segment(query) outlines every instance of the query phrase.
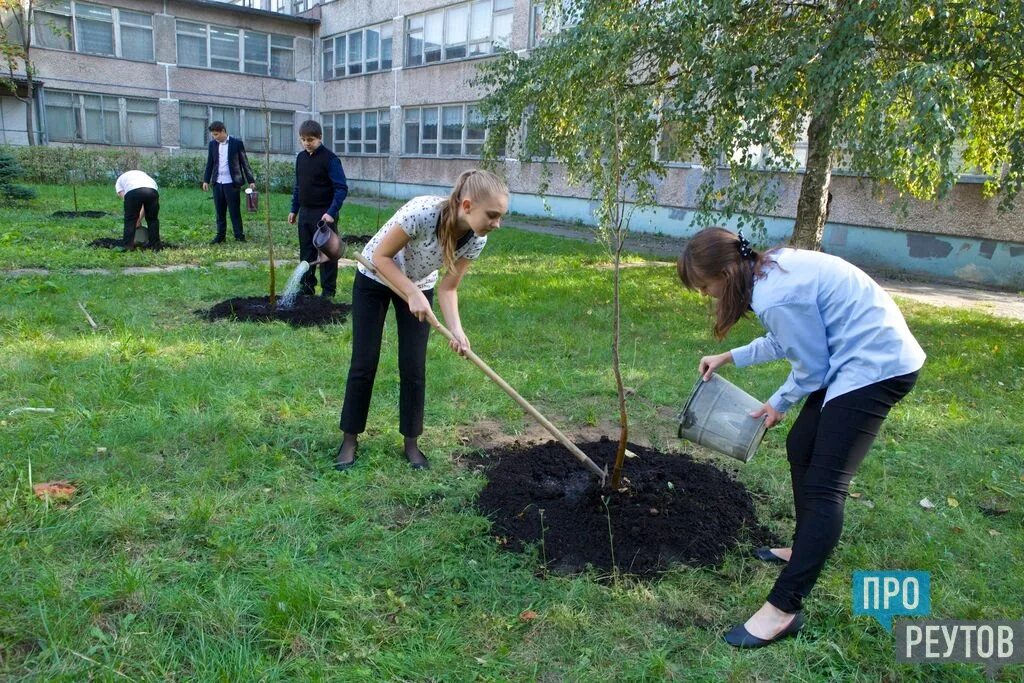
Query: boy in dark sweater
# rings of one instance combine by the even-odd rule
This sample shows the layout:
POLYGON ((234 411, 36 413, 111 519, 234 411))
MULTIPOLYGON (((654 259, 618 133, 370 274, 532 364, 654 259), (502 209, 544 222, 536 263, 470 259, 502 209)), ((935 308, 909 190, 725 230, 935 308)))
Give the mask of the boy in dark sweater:
MULTIPOLYGON (((303 149, 296 157, 296 174, 291 209, 287 219, 290 224, 298 223, 298 233, 300 248, 300 259, 309 262, 314 262, 319 254, 311 241, 321 219, 337 233, 337 217, 348 190, 345 174, 340 160, 333 152, 322 145, 322 127, 317 121, 307 120, 300 125, 299 136, 303 149)), ((332 297, 336 294, 337 260, 321 264, 321 287, 323 296, 332 297)), ((317 281, 315 272, 316 266, 311 266, 301 281, 301 294, 314 295, 317 281)))

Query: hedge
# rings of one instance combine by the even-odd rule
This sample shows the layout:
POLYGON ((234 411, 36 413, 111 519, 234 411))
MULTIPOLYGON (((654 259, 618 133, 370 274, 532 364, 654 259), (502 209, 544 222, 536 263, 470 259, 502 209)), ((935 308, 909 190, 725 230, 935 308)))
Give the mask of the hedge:
MULTIPOLYGON (((201 184, 205 163, 205 155, 193 154, 140 153, 132 149, 102 149, 61 146, 14 146, 3 148, 18 160, 22 169, 21 178, 23 182, 42 184, 112 184, 123 171, 139 168, 154 178, 161 187, 197 187, 201 184)), ((291 192, 294 182, 294 162, 270 160, 271 190, 277 192, 291 192)), ((266 177, 266 162, 262 155, 250 154, 249 159, 261 190, 266 177)))

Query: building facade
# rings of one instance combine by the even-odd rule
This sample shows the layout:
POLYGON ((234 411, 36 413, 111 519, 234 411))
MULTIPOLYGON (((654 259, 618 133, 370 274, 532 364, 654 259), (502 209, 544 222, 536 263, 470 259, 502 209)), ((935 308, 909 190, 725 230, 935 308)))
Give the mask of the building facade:
MULTIPOLYGON (((225 3, 206 0, 64 0, 49 3, 33 24, 33 61, 36 66, 39 140, 44 144, 124 145, 181 153, 205 148, 207 122, 219 118, 252 149, 294 154, 298 122, 311 117, 323 122, 326 143, 340 156, 356 190, 402 198, 424 193, 445 193, 462 170, 477 165, 486 130, 477 108, 483 93, 470 84, 480 61, 502 50, 530 51, 547 29, 539 0, 234 0, 225 3)), ((912 202, 905 214, 892 211, 892 201, 880 201, 862 180, 836 173, 831 184, 833 200, 823 248, 867 267, 1024 289, 1024 212, 997 213, 995 200, 983 197, 980 179, 965 178, 945 202, 912 202)), ((554 164, 546 205, 536 194, 544 164, 514 159, 514 151, 503 163, 516 212, 592 223, 592 206, 586 189, 567 185, 554 164)), ((658 149, 667 169, 655 209, 636 213, 631 229, 683 236, 692 235, 696 189, 704 170, 675 157, 670 144, 658 149)), ((801 175, 780 177, 782 200, 774 215, 764 217, 770 241, 783 241, 791 234, 801 175)), ((23 111, 15 97, 2 98, 3 142, 26 143, 23 111)))

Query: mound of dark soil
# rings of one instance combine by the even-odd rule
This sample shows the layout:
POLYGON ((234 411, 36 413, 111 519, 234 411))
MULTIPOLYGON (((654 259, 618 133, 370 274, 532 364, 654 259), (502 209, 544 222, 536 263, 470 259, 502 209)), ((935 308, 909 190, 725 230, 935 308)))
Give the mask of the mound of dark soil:
MULTIPOLYGON (((541 558, 553 571, 573 573, 585 570, 588 565, 608 571, 615 567, 622 572, 637 575, 655 575, 676 562, 694 566, 718 566, 728 550, 741 543, 774 546, 778 541, 756 520, 753 500, 745 487, 724 471, 685 455, 668 455, 630 443, 629 449, 640 457, 627 460, 623 474, 629 481, 625 492, 602 490, 593 476, 559 443, 553 441, 533 446, 514 445, 489 452, 488 482, 478 498, 478 508, 493 521, 493 532, 509 550, 519 551, 534 543, 541 558)), ((600 466, 613 466, 616 443, 604 437, 600 442, 577 445, 600 466)))
POLYGON ((242 297, 234 298, 218 303, 209 310, 196 312, 209 320, 228 319, 257 322, 282 321, 296 327, 319 326, 344 322, 351 307, 348 303, 337 303, 324 297, 299 295, 292 306, 285 308, 277 307, 271 308, 268 297, 242 297))
MULTIPOLYGON (((89 246, 97 248, 114 249, 123 247, 123 240, 116 238, 100 238, 90 242, 89 246)), ((160 246, 152 250, 157 251, 177 248, 177 245, 170 243, 162 242, 160 246)), ((137 249, 144 250, 150 249, 148 244, 135 245, 137 249)))
POLYGON ((357 245, 364 245, 372 239, 373 235, 342 235, 341 240, 345 242, 350 247, 357 245))
POLYGON ((51 213, 51 217, 60 218, 100 218, 112 215, 107 212, 101 211, 59 211, 51 213))

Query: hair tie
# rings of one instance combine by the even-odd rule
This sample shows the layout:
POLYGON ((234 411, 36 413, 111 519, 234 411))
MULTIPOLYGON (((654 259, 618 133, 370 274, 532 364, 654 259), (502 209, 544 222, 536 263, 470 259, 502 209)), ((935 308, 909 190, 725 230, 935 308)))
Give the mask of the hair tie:
POLYGON ((757 256, 756 252, 751 248, 751 244, 743 235, 740 229, 737 234, 738 239, 737 248, 742 258, 750 260, 756 260, 757 256))

